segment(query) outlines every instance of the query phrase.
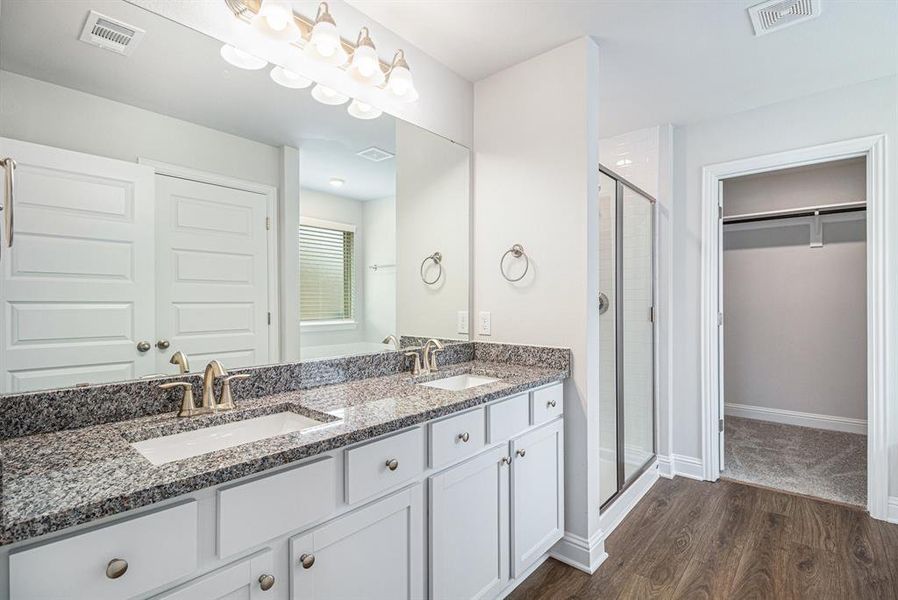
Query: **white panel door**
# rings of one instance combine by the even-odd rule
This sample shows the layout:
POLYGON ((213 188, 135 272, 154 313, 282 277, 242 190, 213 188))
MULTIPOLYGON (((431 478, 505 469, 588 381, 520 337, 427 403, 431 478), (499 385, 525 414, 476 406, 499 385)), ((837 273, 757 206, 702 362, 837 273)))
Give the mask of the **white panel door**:
POLYGON ((494 598, 509 580, 509 466, 502 458, 507 458, 508 444, 488 450, 466 462, 430 477, 430 569, 431 597, 435 600, 494 598))
POLYGON ((559 419, 552 423, 530 432, 512 441, 513 461, 511 477, 512 523, 512 557, 513 577, 519 577, 563 536, 564 515, 563 474, 563 420, 559 419))
POLYGON ((170 591, 155 597, 155 600, 261 600, 282 597, 278 591, 284 585, 273 572, 273 559, 271 550, 267 549, 263 551, 219 569, 182 585, 170 591), (270 581, 269 576, 273 578, 273 585, 267 587, 270 581), (267 589, 262 589, 264 581, 267 589))
POLYGON ((137 343, 154 339, 154 182, 152 169, 145 166, 0 137, 0 156, 16 159, 14 246, 2 249, 2 267, 0 343, 0 391, 11 392, 129 379, 152 373, 155 369, 153 352, 139 352, 137 343))
POLYGON ((195 369, 201 369, 210 359, 220 359, 227 368, 269 363, 267 197, 261 194, 158 174, 156 178, 157 206, 157 337, 170 342, 170 348, 155 350, 159 372, 177 372, 168 359, 177 349, 187 353, 195 369))
POLYGON ((292 539, 290 543, 291 577, 291 599, 296 600, 399 600, 424 597, 424 539, 422 486, 418 484, 408 489, 329 522, 309 532, 292 539))

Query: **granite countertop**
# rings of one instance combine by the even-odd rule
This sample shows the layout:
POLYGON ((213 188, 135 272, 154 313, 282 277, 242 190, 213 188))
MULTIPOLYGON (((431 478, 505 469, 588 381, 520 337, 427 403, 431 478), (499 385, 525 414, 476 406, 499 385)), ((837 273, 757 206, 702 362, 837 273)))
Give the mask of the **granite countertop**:
POLYGON ((257 473, 552 382, 563 380, 568 374, 566 369, 517 365, 476 360, 442 369, 437 375, 414 379, 407 373, 384 376, 236 401, 237 410, 181 420, 169 413, 63 431, 19 437, 0 442, 2 461, 2 487, 0 491, 0 545, 5 545, 91 521, 257 473), (130 442, 287 410, 329 422, 327 426, 308 431, 292 433, 158 466, 154 466, 130 446, 130 442), (496 377, 502 380, 461 391, 448 391, 416 385, 416 381, 445 377, 464 372, 496 377))

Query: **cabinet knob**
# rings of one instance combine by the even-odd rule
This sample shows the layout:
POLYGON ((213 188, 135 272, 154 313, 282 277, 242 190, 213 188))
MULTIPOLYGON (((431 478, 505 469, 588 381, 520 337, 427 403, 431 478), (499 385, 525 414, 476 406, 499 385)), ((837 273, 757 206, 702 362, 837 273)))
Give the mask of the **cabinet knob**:
POLYGON ((150 342, 146 341, 140 341, 136 346, 138 351, 144 353, 150 350, 152 346, 151 346, 150 342))
POLYGON ((510 465, 512 460, 511 457, 502 457, 501 461, 499 462, 503 465, 510 465))
POLYGON ((309 553, 305 553, 300 556, 300 563, 304 569, 308 569, 312 567, 315 562, 315 558, 314 554, 309 553))
POLYGON ((459 440, 465 443, 469 442, 470 436, 468 432, 463 432, 457 436, 459 440))
POLYGON ((516 451, 517 456, 521 457, 522 459, 526 454, 526 453, 525 449, 520 449, 516 451))
POLYGON ((106 576, 110 579, 116 579, 125 574, 128 568, 128 564, 126 560, 118 558, 110 560, 106 568, 106 576))
POLYGON ((552 400, 547 402, 547 408, 554 408, 557 406, 557 402, 556 400, 552 400))
POLYGON ((390 471, 395 471, 398 467, 399 465, 398 460, 394 459, 389 459, 391 460, 387 460, 385 464, 390 471))
POLYGON ((156 342, 156 347, 161 350, 169 349, 170 345, 170 344, 169 340, 161 339, 156 342))
POLYGON ((270 574, 264 574, 259 577, 259 581, 260 587, 262 591, 266 591, 270 590, 273 586, 275 582, 275 577, 270 574))

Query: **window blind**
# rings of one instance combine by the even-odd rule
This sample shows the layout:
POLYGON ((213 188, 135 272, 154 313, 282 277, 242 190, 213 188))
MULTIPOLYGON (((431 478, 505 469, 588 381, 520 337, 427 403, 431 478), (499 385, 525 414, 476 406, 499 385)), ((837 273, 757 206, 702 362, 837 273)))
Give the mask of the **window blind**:
POLYGON ((353 318, 354 282, 354 232, 309 225, 299 225, 300 276, 300 320, 304 322, 328 320, 348 320, 353 318))

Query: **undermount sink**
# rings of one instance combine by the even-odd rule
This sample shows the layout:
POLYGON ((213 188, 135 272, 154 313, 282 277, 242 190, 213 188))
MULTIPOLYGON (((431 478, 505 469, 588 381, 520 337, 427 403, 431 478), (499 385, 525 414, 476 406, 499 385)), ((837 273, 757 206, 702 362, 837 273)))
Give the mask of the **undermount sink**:
POLYGON ((499 381, 499 379, 490 377, 470 374, 463 374, 421 383, 418 385, 453 391, 459 391, 499 381))
POLYGON ((289 411, 278 413, 149 439, 131 443, 131 446, 155 466, 241 445, 294 432, 307 430, 329 424, 289 411))

